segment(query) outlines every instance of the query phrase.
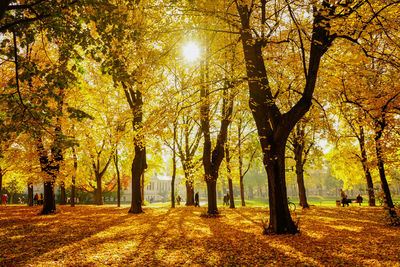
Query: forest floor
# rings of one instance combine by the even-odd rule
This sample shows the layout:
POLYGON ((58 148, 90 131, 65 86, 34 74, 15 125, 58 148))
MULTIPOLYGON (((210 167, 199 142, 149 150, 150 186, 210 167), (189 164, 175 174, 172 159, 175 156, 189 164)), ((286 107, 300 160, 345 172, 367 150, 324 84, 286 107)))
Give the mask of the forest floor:
POLYGON ((73 265, 138 265, 142 266, 189 265, 240 265, 261 266, 270 265, 353 266, 375 265, 400 266, 400 227, 390 227, 380 220, 383 215, 382 208, 375 208, 354 206, 342 208, 336 207, 313 207, 308 210, 297 210, 294 216, 299 222, 300 234, 290 235, 263 235, 261 221, 267 219, 267 208, 243 207, 232 209, 224 207, 219 209, 221 216, 217 218, 206 218, 199 215, 205 212, 205 208, 183 207, 172 209, 165 207, 151 208, 147 206, 142 214, 128 214, 128 207, 78 205, 74 208, 67 206, 57 206, 57 213, 52 215, 38 215, 41 207, 11 206, 0 206, 0 266, 73 265))

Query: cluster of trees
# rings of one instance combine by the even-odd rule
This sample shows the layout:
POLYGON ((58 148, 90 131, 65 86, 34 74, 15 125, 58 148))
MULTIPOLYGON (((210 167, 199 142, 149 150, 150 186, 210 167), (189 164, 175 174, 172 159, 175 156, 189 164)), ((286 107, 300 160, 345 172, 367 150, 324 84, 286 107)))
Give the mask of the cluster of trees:
POLYGON ((242 205, 245 205, 243 180, 253 163, 260 159, 267 174, 270 212, 269 231, 276 233, 294 233, 298 230, 290 215, 287 198, 286 171, 291 165, 295 170, 301 206, 308 207, 304 182, 305 165, 319 164, 321 156, 321 140, 328 140, 336 148, 328 155, 334 175, 351 185, 363 178, 369 189, 369 204, 374 205, 374 183, 379 178, 390 215, 396 218, 388 180, 396 176, 396 172, 387 173, 386 168, 397 169, 399 129, 399 20, 400 1, 339 0, 335 1, 321 0, 298 1, 294 0, 175 1, 119 0, 7 0, 0 3, 0 121, 1 187, 3 177, 28 186, 31 199, 33 184, 44 183, 44 199, 43 214, 55 212, 54 185, 60 184, 62 204, 65 200, 65 187, 71 187, 72 206, 76 187, 94 192, 96 204, 102 204, 102 191, 120 189, 123 177, 131 177, 132 195, 130 213, 142 213, 142 205, 145 169, 162 168, 163 153, 169 148, 172 167, 171 202, 174 207, 174 190, 179 161, 182 167, 189 205, 193 203, 194 185, 199 180, 206 182, 208 197, 208 214, 218 214, 216 188, 220 175, 227 177, 232 198, 232 178, 237 176, 240 186, 242 205), (189 41, 198 43, 202 53, 197 61, 189 62, 182 57, 181 48, 189 41))

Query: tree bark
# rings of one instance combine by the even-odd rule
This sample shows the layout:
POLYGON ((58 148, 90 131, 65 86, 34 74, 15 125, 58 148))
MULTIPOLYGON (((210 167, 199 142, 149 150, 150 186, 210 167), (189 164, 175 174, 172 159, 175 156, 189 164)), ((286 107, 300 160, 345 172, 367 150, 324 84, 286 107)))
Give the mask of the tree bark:
POLYGON ((386 178, 384 165, 382 147, 380 139, 382 137, 383 131, 383 127, 380 127, 382 128, 375 132, 375 144, 376 148, 377 164, 380 176, 382 189, 385 195, 384 200, 385 207, 388 211, 391 217, 393 218, 397 218, 397 214, 394 208, 393 200, 392 199, 390 189, 386 178))
POLYGON ((117 180, 117 207, 120 207, 120 196, 121 188, 120 173, 118 163, 118 151, 117 148, 114 157, 114 162, 116 170, 117 180))
MULTIPOLYGON (((129 213, 135 213, 135 214, 143 212, 142 207, 141 180, 142 175, 147 167, 146 158, 146 151, 144 143, 144 138, 142 130, 143 114, 143 105, 142 94, 139 90, 135 90, 128 88, 123 82, 124 91, 128 102, 130 107, 133 114, 133 119, 132 124, 134 133, 134 141, 133 139, 135 154, 134 159, 133 159, 131 172, 132 176, 132 194, 131 205, 129 213)), ((140 86, 140 83, 137 84, 140 86)))
POLYGON ((241 26, 240 34, 244 53, 249 89, 249 105, 256 123, 258 133, 263 153, 263 161, 268 177, 268 187, 270 207, 270 223, 268 231, 278 234, 293 233, 297 233, 298 230, 291 217, 288 207, 285 177, 285 148, 288 137, 295 125, 304 115, 309 110, 317 78, 317 75, 322 55, 326 52, 334 39, 329 32, 329 19, 330 9, 335 7, 330 5, 328 1, 324 1, 320 10, 314 10, 313 32, 311 38, 311 45, 308 63, 308 69, 305 73, 306 78, 304 90, 301 99, 287 112, 282 115, 275 101, 275 99, 270 86, 264 62, 262 48, 264 44, 262 40, 252 35, 252 30, 250 26, 250 20, 252 9, 244 2, 235 1, 240 18, 241 26))
POLYGON ((30 183, 28 183, 28 194, 27 205, 29 206, 33 206, 33 185, 30 183))
POLYGON ((54 166, 52 166, 52 162, 50 162, 43 144, 41 137, 37 137, 36 144, 37 151, 39 155, 39 159, 42 173, 44 176, 44 199, 43 208, 40 214, 50 214, 55 213, 56 209, 54 190, 53 186, 55 181, 56 176, 54 170, 54 166))
POLYGON ((299 129, 298 134, 295 135, 293 142, 294 155, 295 159, 296 167, 296 173, 298 188, 298 192, 299 196, 300 206, 304 208, 309 208, 309 205, 307 201, 305 185, 304 184, 304 162, 303 158, 304 146, 304 131, 301 129, 299 129))
POLYGON ((1 167, 0 168, 0 196, 2 192, 2 187, 3 175, 3 171, 1 167))
POLYGON ((235 208, 234 199, 233 184, 231 176, 231 175, 230 156, 229 151, 228 145, 226 145, 225 152, 226 156, 227 170, 228 178, 229 194, 230 208, 235 208))
POLYGON ((95 172, 96 184, 95 197, 95 201, 96 205, 103 205, 102 192, 102 178, 98 172, 95 172))
POLYGON ((367 162, 368 162, 365 145, 365 138, 364 134, 363 125, 359 127, 360 134, 358 139, 361 152, 361 161, 366 179, 367 183, 367 187, 369 199, 369 206, 374 206, 376 205, 375 201, 375 197, 374 188, 373 182, 369 167, 368 168, 367 162))
POLYGON ((145 199, 144 191, 145 187, 145 172, 143 172, 141 178, 141 193, 142 207, 145 203, 144 201, 145 199))
POLYGON ((217 202, 216 189, 216 184, 217 178, 213 178, 206 180, 207 187, 208 207, 208 214, 218 214, 217 202))
POLYGON ((71 191, 71 207, 74 207, 75 205, 76 191, 75 193, 76 188, 75 183, 76 183, 76 179, 78 164, 77 157, 76 153, 75 148, 73 145, 72 147, 73 161, 73 165, 74 167, 72 176, 71 191))
POLYGON ((176 139, 177 123, 175 120, 173 127, 173 152, 172 160, 173 166, 173 170, 171 182, 171 207, 174 208, 175 208, 175 187, 176 169, 176 139))
POLYGON ((66 203, 66 199, 65 184, 66 183, 62 182, 60 184, 60 205, 65 205, 66 203))
POLYGON ((187 177, 186 180, 185 184, 186 186, 186 206, 194 206, 194 191, 193 182, 188 179, 191 179, 187 177))
MULTIPOLYGON (((231 117, 233 109, 233 97, 230 93, 228 97, 228 91, 231 87, 231 85, 226 79, 224 86, 224 93, 222 109, 222 118, 220 128, 214 149, 212 149, 210 130, 210 116, 209 89, 207 84, 203 82, 200 89, 200 95, 201 103, 200 114, 201 128, 204 136, 203 155, 203 165, 205 173, 205 180, 207 184, 208 202, 208 214, 218 214, 216 191, 216 184, 218 177, 218 171, 224 157, 224 148, 227 138, 228 127, 231 121, 231 117)), ((208 81, 208 67, 206 62, 205 70, 202 63, 202 76, 204 75, 205 80, 208 81)))

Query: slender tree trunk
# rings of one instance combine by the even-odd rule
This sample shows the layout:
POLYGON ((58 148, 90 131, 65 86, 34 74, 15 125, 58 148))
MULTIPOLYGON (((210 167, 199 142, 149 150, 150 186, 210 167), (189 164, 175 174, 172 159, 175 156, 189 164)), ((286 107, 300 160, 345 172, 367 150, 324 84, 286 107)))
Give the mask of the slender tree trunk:
POLYGON ((145 172, 143 171, 141 178, 141 194, 142 206, 145 205, 145 201, 144 203, 145 197, 144 193, 145 185, 145 172))
POLYGON ((118 151, 117 148, 114 157, 114 161, 116 170, 117 180, 117 207, 120 207, 120 196, 121 188, 120 173, 118 165, 118 151))
MULTIPOLYGON (((125 95, 131 109, 133 115, 133 119, 132 124, 134 133, 135 133, 133 142, 134 144, 134 149, 135 153, 131 168, 132 180, 131 187, 132 185, 132 194, 131 205, 129 213, 135 213, 135 214, 143 212, 142 207, 142 198, 141 185, 141 178, 144 172, 147 167, 146 158, 146 151, 144 143, 144 138, 142 130, 143 116, 143 105, 142 94, 139 89, 135 90, 122 83, 124 90, 125 95)), ((142 83, 137 83, 137 86, 140 87, 142 83)))
POLYGON ((171 207, 174 208, 175 208, 175 186, 176 168, 176 132, 177 124, 175 120, 173 127, 173 154, 172 158, 173 164, 173 170, 171 182, 171 207))
POLYGON ((3 171, 1 167, 0 168, 0 196, 2 192, 2 187, 3 175, 3 171))
POLYGON ((371 175, 370 170, 367 164, 368 161, 366 152, 365 143, 365 138, 364 133, 363 126, 359 126, 360 134, 358 139, 360 147, 361 153, 361 161, 365 175, 367 183, 367 187, 369 199, 369 206, 375 206, 375 197, 373 181, 371 175))
POLYGON ((239 118, 238 129, 238 148, 239 166, 239 182, 240 188, 241 202, 241 206, 245 207, 245 197, 244 190, 243 177, 244 179, 243 170, 243 157, 241 147, 241 128, 242 122, 241 118, 239 118))
POLYGON ((230 204, 230 208, 235 208, 234 199, 233 184, 231 176, 230 159, 230 155, 228 145, 226 145, 225 151, 225 155, 227 166, 228 179, 230 204))
POLYGON ((392 218, 397 218, 397 214, 395 210, 394 211, 394 206, 389 186, 386 178, 384 165, 382 149, 380 141, 381 135, 382 137, 382 130, 376 132, 375 137, 376 152, 377 158, 377 166, 379 171, 381 182, 382 189, 385 195, 384 200, 385 204, 385 208, 387 208, 389 213, 392 218))
POLYGON ((243 175, 240 175, 239 179, 240 187, 241 202, 241 206, 244 206, 242 207, 246 206, 245 201, 245 194, 243 180, 243 175))
POLYGON ((304 143, 301 139, 300 141, 295 138, 293 142, 294 153, 296 165, 296 173, 298 188, 298 192, 299 196, 300 206, 304 208, 309 208, 309 205, 307 201, 305 185, 304 184, 304 168, 303 159, 304 143))
POLYGON ((28 197, 27 202, 28 206, 33 206, 33 185, 30 183, 28 183, 28 195, 27 199, 28 197))
POLYGON ((66 183, 62 182, 60 184, 60 205, 65 205, 66 203, 66 199, 65 184, 66 183))
POLYGON ((75 205, 76 191, 75 193, 76 188, 75 183, 76 183, 76 179, 78 164, 77 157, 74 145, 72 148, 73 158, 73 165, 74 167, 72 176, 71 191, 71 207, 74 207, 75 205))

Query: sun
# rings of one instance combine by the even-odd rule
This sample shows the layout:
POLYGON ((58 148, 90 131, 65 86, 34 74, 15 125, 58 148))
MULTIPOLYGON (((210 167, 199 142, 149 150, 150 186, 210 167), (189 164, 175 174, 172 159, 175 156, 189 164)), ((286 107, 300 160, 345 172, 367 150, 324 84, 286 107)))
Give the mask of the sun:
POLYGON ((193 41, 192 41, 185 43, 182 47, 182 52, 184 57, 186 61, 191 62, 195 61, 196 60, 200 57, 200 49, 199 45, 195 42, 193 41))

